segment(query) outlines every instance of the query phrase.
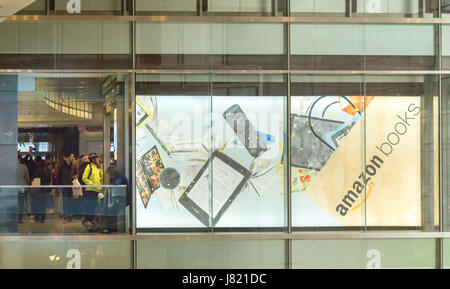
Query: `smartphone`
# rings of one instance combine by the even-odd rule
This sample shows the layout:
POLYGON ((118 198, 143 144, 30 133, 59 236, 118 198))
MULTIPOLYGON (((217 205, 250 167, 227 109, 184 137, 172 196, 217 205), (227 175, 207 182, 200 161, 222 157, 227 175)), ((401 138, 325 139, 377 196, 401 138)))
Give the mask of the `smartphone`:
POLYGON ((235 104, 228 108, 223 114, 224 118, 244 145, 252 157, 256 158, 263 153, 268 150, 267 145, 263 138, 259 137, 256 130, 247 117, 239 105, 235 104))

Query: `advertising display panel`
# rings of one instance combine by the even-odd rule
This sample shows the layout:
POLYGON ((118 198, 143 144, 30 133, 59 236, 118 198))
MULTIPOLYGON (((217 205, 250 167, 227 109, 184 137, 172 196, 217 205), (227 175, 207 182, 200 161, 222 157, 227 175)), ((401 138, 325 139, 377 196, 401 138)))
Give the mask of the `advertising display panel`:
POLYGON ((374 97, 344 96, 324 96, 320 97, 297 97, 293 98, 292 139, 291 151, 292 159, 291 163, 293 202, 293 226, 420 226, 421 218, 421 173, 420 169, 421 151, 420 146, 421 98, 412 96, 378 96, 374 97))
POLYGON ((285 226, 284 209, 284 172, 283 161, 284 141, 283 120, 284 100, 282 96, 261 97, 249 96, 186 96, 178 95, 160 96, 138 95, 136 110, 136 172, 137 228, 181 228, 234 227, 281 227, 285 226))

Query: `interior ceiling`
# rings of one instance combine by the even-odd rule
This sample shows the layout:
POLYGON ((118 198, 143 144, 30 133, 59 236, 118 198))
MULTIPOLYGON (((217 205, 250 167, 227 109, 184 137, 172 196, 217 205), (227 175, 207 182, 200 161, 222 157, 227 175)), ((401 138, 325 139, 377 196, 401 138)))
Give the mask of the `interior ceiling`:
POLYGON ((103 100, 101 94, 101 85, 104 78, 36 78, 35 83, 35 91, 19 92, 18 102, 19 118, 19 127, 23 128, 28 127, 75 127, 81 125, 95 127, 103 125, 103 100), (93 107, 93 119, 86 119, 73 116, 61 112, 48 106, 45 99, 48 94, 55 94, 59 96, 65 95, 67 97, 92 103, 93 107))
POLYGON ((7 19, 4 17, 8 17, 11 16, 35 2, 37 0, 0 0, 0 21, 7 19))
POLYGON ((71 98, 72 97, 76 97, 77 99, 90 101, 102 100, 101 94, 102 84, 104 78, 36 78, 36 91, 40 91, 53 92, 60 95, 63 93, 69 94, 71 98))

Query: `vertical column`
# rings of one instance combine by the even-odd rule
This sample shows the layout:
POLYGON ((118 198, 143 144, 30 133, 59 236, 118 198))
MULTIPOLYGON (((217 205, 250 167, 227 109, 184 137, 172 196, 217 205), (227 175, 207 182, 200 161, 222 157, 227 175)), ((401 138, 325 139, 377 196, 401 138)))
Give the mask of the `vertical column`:
MULTIPOLYGON (((0 75, 0 173, 0 185, 16 185, 17 175, 17 155, 18 149, 17 145, 18 139, 18 79, 17 75, 0 75)), ((0 188, 0 232, 18 232, 16 214, 18 203, 18 194, 17 189, 12 189, 0 188)))
POLYGON ((422 231, 434 231, 434 184, 434 175, 435 171, 434 158, 434 135, 435 131, 434 126, 434 117, 433 100, 436 92, 435 87, 435 77, 432 75, 426 75, 424 83, 424 95, 422 98, 422 110, 421 141, 421 181, 422 215, 422 231))
POLYGON ((125 110, 125 103, 122 99, 118 99, 116 103, 117 103, 117 111, 116 115, 117 119, 117 156, 117 168, 120 173, 125 176, 127 175, 125 168, 125 164, 127 160, 125 149, 126 144, 125 129, 125 117, 127 116, 125 110))
POLYGON ((449 231, 450 227, 448 221, 450 216, 449 201, 450 194, 449 193, 450 183, 449 185, 450 175, 450 116, 450 79, 448 75, 442 75, 442 86, 441 109, 441 144, 442 142, 441 150, 442 174, 441 172, 442 180, 442 184, 443 220, 440 221, 443 223, 443 232, 449 231))
POLYGON ((109 176, 107 172, 107 170, 110 164, 110 160, 111 142, 110 138, 111 122, 111 114, 107 113, 106 114, 106 110, 104 110, 103 125, 103 168, 104 180, 103 184, 105 185, 109 185, 110 183, 109 176))

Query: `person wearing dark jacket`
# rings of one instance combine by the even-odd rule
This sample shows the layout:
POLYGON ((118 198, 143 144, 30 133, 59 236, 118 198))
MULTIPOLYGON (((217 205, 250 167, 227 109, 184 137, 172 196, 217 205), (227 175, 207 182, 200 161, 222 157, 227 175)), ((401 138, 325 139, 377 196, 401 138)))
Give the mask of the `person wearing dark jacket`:
MULTIPOLYGON (((58 185, 65 186, 73 186, 74 167, 71 160, 71 154, 67 154, 64 158, 63 162, 62 162, 58 171, 57 180, 58 185)), ((73 191, 71 187, 62 187, 63 207, 63 213, 64 223, 70 222, 72 221, 73 205, 73 191)))
POLYGON ((106 223, 106 230, 110 232, 118 232, 119 222, 121 218, 124 223, 125 209, 127 205, 129 205, 128 194, 127 190, 128 186, 128 179, 124 176, 120 174, 117 170, 116 166, 112 165, 107 169, 108 174, 110 177, 110 185, 115 186, 126 186, 124 187, 111 187, 111 194, 112 206, 108 210, 107 214, 108 216, 108 220, 106 223))
MULTIPOLYGON (((26 165, 25 164, 25 159, 22 158, 20 154, 18 156, 17 178, 17 185, 20 186, 26 186, 30 185, 30 178, 29 171, 26 165)), ((25 211, 26 197, 26 193, 27 189, 23 188, 19 188, 19 198, 18 196, 19 204, 18 221, 19 223, 23 223, 22 219, 25 211)))
MULTIPOLYGON (((44 223, 45 221, 48 198, 50 192, 50 188, 39 188, 37 189, 33 189, 31 195, 32 195, 31 202, 32 212, 35 218, 35 223, 44 223)), ((47 169, 44 161, 40 160, 36 163, 36 168, 33 175, 33 179, 38 178, 40 179, 40 186, 46 186, 50 185, 51 180, 50 173, 47 169)))

